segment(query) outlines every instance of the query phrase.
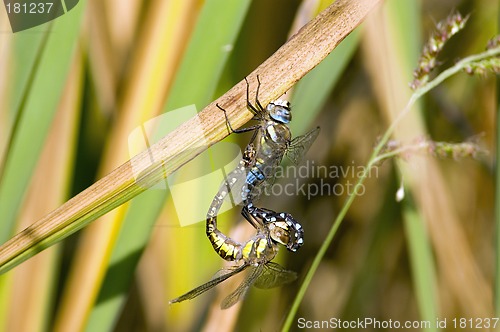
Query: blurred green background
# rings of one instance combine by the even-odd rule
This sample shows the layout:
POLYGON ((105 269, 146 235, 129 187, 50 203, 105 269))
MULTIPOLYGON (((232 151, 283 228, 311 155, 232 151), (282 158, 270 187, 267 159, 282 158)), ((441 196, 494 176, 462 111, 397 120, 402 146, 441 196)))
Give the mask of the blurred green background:
MULTIPOLYGON (((280 329, 304 276, 375 144, 412 93, 408 87, 423 44, 438 22, 456 10, 471 17, 465 29, 451 40, 439 58, 441 70, 465 56, 483 51, 488 40, 497 34, 498 1, 403 1, 387 0, 357 30, 341 43, 331 55, 286 94, 293 107, 292 133, 299 136, 319 124, 322 132, 306 156, 308 169, 328 168, 330 173, 278 180, 278 185, 289 183, 303 185, 310 198, 301 194, 263 197, 259 204, 274 210, 291 212, 305 227, 305 244, 296 254, 281 250, 276 261, 299 274, 297 282, 272 290, 252 289, 243 303, 223 312, 219 308, 220 300, 238 285, 228 282, 194 300, 170 306, 167 301, 207 281, 223 265, 206 238, 204 220, 182 227, 170 191, 150 190, 0 277, 0 330, 5 331, 216 331, 272 331, 280 329)), ((1 244, 128 160, 128 136, 134 128, 157 115, 194 103, 199 111, 255 69, 331 1, 266 0, 185 0, 86 0, 55 21, 12 35, 5 11, 0 10, 0 238, 1 244)), ((337 233, 301 303, 291 330, 300 330, 299 317, 307 321, 374 319, 381 321, 430 321, 434 331, 436 318, 447 319, 447 330, 454 331, 453 319, 496 317, 500 300, 494 291, 499 253, 495 246, 494 181, 496 88, 494 75, 474 78, 461 73, 429 93, 394 134, 398 144, 411 144, 426 139, 458 143, 472 139, 490 153, 473 159, 439 159, 427 151, 411 153, 396 162, 386 161, 373 171, 337 233), (404 202, 396 202, 396 192, 404 182, 404 202)), ((179 198, 193 210, 205 213, 209 206, 202 202, 215 196, 219 182, 179 198)), ((243 230, 238 208, 221 215, 221 229, 242 241, 253 233, 243 230)), ((206 174, 215 166, 201 157, 189 164, 206 174)), ((231 135, 226 141, 245 146, 251 136, 231 135)), ((384 330, 369 326, 365 330, 384 330)))

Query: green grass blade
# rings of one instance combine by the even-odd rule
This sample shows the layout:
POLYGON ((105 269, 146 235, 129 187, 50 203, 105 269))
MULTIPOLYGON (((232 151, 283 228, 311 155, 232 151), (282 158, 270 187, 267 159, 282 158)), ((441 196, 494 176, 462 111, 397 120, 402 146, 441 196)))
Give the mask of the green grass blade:
MULTIPOLYGON (((408 243, 410 260, 412 268, 412 278, 414 285, 414 291, 421 319, 433 322, 438 317, 435 264, 433 257, 432 245, 429 240, 422 215, 413 204, 405 201, 403 208, 403 212, 406 237, 408 243)), ((420 53, 420 47, 419 40, 421 40, 419 29, 421 17, 415 13, 420 13, 419 4, 407 2, 390 1, 387 5, 387 9, 390 14, 391 25, 395 35, 395 41, 398 46, 399 62, 402 64, 401 69, 408 73, 405 75, 410 81, 411 73, 420 53)), ((410 174, 405 176, 406 168, 400 164, 403 179, 411 178, 410 174)), ((406 188, 411 190, 411 184, 404 183, 406 188)), ((430 330, 435 331, 437 327, 434 327, 430 330)))
MULTIPOLYGON (((496 122, 497 124, 495 128, 496 134, 496 147, 495 180, 495 201, 494 201, 496 233, 495 242, 495 260, 496 264, 494 284, 494 308, 496 317, 500 317, 500 164, 499 160, 500 152, 500 85, 497 83, 496 92, 496 122)), ((500 12, 497 21, 498 30, 500 30, 500 12)), ((500 327, 495 330, 500 331, 500 327)))
MULTIPOLYGON (((18 218, 21 224, 25 226, 41 215, 47 213, 61 204, 66 200, 72 183, 74 154, 76 148, 77 130, 80 112, 80 94, 83 81, 82 72, 81 57, 77 56, 73 61, 69 78, 64 91, 64 95, 59 106, 34 174, 28 188, 28 192, 24 201, 18 218)), ((56 291, 59 269, 61 246, 54 246, 40 255, 26 263, 21 268, 10 271, 9 275, 12 279, 11 285, 6 285, 0 281, 0 288, 8 287, 8 291, 0 290, 0 294, 6 294, 9 302, 8 309, 4 310, 0 314, 8 313, 7 317, 0 318, 0 330, 31 331, 47 330, 52 316, 52 312, 56 299, 53 295, 56 291)))
MULTIPOLYGON (((498 160, 498 156, 500 156, 500 130, 499 132, 500 124, 500 104, 498 102, 496 114, 497 112, 496 141, 496 154, 497 158, 495 170, 495 176, 496 180, 495 187, 495 201, 494 205, 495 213, 496 235, 496 242, 495 255, 496 259, 495 286, 495 309, 496 317, 500 317, 500 163, 498 160)), ((497 99, 500 94, 498 87, 497 88, 497 99)))
POLYGON ((250 3, 249 0, 234 2, 229 2, 221 0, 209 0, 205 5, 200 15, 199 22, 183 59, 166 105, 163 112, 167 112, 177 108, 186 106, 194 103, 200 109, 208 104, 212 99, 218 81, 241 26, 250 3))
MULTIPOLYGON (((421 215, 416 210, 412 203, 405 203, 403 212, 405 229, 407 238, 414 285, 417 302, 422 320, 434 322, 437 317, 438 310, 437 305, 435 264, 431 247, 421 215)), ((427 331, 437 331, 437 327, 431 324, 432 328, 427 331)))
POLYGON ((294 120, 290 125, 293 133, 300 134, 307 131, 315 117, 321 110, 329 94, 333 89, 352 57, 359 43, 359 27, 350 34, 315 68, 302 79, 296 86, 293 93, 292 101, 292 105, 294 109, 294 120))
MULTIPOLYGON (((7 157, 10 153, 15 135, 18 130, 27 99, 31 90, 35 75, 47 43, 49 32, 48 27, 52 25, 49 24, 45 33, 23 35, 25 34, 15 35, 11 38, 15 45, 14 58, 16 59, 13 64, 15 74, 10 79, 12 88, 10 92, 9 107, 14 118, 5 143, 5 149, 0 160, 0 179, 3 178, 7 157)), ((4 77, 6 80, 10 78, 4 77)))
MULTIPOLYGON (((12 234, 17 214, 32 172, 40 152, 49 127, 60 99, 67 75, 80 26, 80 18, 86 1, 81 1, 75 9, 56 19, 50 27, 49 36, 39 62, 34 69, 33 82, 27 82, 31 87, 26 98, 19 123, 13 136, 12 145, 9 150, 9 154, 6 158, 5 167, 0 185, 0 243, 5 242, 12 234)), ((21 50, 24 43, 31 43, 31 38, 22 35, 33 33, 29 31, 17 33, 21 50)), ((28 44, 27 48, 32 48, 28 44)))
POLYGON ((144 249, 150 238, 151 232, 154 228, 154 224, 163 205, 165 196, 157 191, 150 190, 143 193, 132 201, 116 245, 114 249, 110 260, 108 269, 95 305, 91 311, 85 329, 88 331, 108 331, 113 330, 113 324, 115 324, 121 312, 133 279, 135 270, 144 249))

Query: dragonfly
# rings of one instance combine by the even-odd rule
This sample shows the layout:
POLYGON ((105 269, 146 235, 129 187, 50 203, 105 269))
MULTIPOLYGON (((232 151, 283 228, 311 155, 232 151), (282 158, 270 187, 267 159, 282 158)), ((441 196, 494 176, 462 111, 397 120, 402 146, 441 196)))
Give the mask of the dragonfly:
POLYGON ((270 210, 249 205, 243 207, 242 214, 257 230, 257 234, 244 243, 239 243, 231 239, 217 230, 213 235, 213 243, 218 243, 220 250, 226 251, 228 259, 240 263, 232 267, 219 270, 211 280, 170 301, 170 304, 192 299, 202 294, 231 277, 249 268, 249 272, 241 284, 222 301, 221 308, 225 310, 244 298, 251 285, 263 289, 273 288, 294 281, 297 277, 295 272, 287 270, 278 264, 271 261, 277 254, 280 245, 297 249, 303 244, 303 228, 290 214, 284 212, 278 213, 270 210))
POLYGON ((258 98, 261 83, 259 77, 257 76, 258 85, 256 91, 255 102, 254 106, 250 101, 249 92, 249 81, 245 78, 247 86, 246 93, 247 107, 254 115, 253 120, 258 121, 258 124, 245 128, 237 129, 233 129, 227 116, 227 112, 222 107, 217 104, 216 106, 223 111, 230 131, 234 133, 243 133, 253 131, 253 135, 246 149, 248 159, 251 153, 251 159, 244 162, 247 166, 246 181, 246 186, 242 191, 242 202, 246 204, 256 199, 261 193, 259 186, 272 182, 277 168, 285 155, 295 165, 299 164, 303 157, 319 134, 320 128, 317 127, 304 135, 299 136, 293 139, 288 125, 292 120, 292 115, 290 103, 285 100, 280 100, 272 101, 264 108, 258 98))
MULTIPOLYGON (((319 134, 319 127, 304 135, 291 139, 291 134, 288 124, 292 119, 291 107, 288 101, 279 100, 271 102, 264 109, 258 98, 260 83, 259 77, 257 76, 258 83, 254 105, 250 102, 248 81, 245 77, 247 87, 246 96, 248 109, 254 114, 254 120, 259 121, 257 125, 241 129, 233 129, 230 123, 225 110, 217 104, 218 108, 224 112, 229 129, 235 133, 254 132, 252 138, 244 151, 242 159, 234 170, 230 172, 220 187, 209 208, 206 219, 206 234, 218 254, 224 259, 231 260, 231 254, 224 250, 224 245, 214 242, 215 238, 221 239, 214 235, 217 231, 217 216, 224 201, 231 191, 239 190, 241 194, 241 201, 244 206, 253 207, 253 202, 261 195, 263 187, 272 182, 277 168, 285 155, 294 163, 298 164, 319 134)), ((230 246, 232 239, 226 237, 226 240, 230 246)), ((295 251, 292 247, 287 249, 295 251)))

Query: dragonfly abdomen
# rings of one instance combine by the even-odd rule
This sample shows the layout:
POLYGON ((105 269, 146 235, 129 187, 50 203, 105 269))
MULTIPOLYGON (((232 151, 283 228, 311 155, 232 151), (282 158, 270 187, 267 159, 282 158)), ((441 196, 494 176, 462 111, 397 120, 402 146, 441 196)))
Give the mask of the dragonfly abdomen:
POLYGON ((217 229, 212 226, 214 225, 207 225, 207 236, 216 252, 224 259, 230 261, 239 261, 242 257, 243 245, 233 240, 225 235, 217 229))
POLYGON ((223 259, 231 261, 238 261, 243 257, 242 250, 244 246, 240 243, 233 240, 225 235, 217 229, 217 216, 225 198, 226 198, 231 190, 238 181, 238 179, 245 179, 246 169, 252 161, 254 157, 254 153, 253 146, 249 145, 247 148, 239 165, 236 169, 229 173, 227 178, 220 187, 209 208, 206 219, 206 234, 215 250, 223 259))
POLYGON ((266 262, 272 259, 276 255, 277 251, 276 245, 267 239, 266 235, 259 233, 246 242, 242 244, 225 235, 212 225, 207 225, 207 236, 216 252, 224 259, 230 261, 237 261, 242 260, 251 264, 254 263, 266 262))

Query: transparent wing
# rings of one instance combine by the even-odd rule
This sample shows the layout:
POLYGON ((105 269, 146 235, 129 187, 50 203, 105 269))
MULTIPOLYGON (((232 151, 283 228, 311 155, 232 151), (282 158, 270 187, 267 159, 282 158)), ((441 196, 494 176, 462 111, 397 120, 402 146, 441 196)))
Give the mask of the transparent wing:
POLYGON ((199 286, 190 291, 185 294, 173 299, 169 302, 170 304, 175 303, 181 302, 187 300, 192 299, 200 295, 214 287, 220 283, 233 276, 239 273, 245 269, 250 265, 244 263, 243 265, 236 267, 233 269, 222 269, 217 272, 211 280, 206 283, 199 286))
POLYGON ((272 262, 268 262, 265 266, 264 270, 258 277, 254 284, 258 288, 263 289, 267 289, 277 287, 284 284, 289 283, 297 279, 297 275, 295 272, 287 270, 278 264, 272 262))
POLYGON ((315 128, 306 134, 295 138, 291 142, 289 147, 287 150, 286 155, 290 161, 296 165, 300 163, 303 157, 309 149, 319 134, 320 130, 320 126, 315 128))
MULTIPOLYGON (((264 165, 259 166, 262 167, 277 167, 274 171, 266 173, 271 174, 266 179, 253 186, 251 191, 248 196, 252 202, 257 201, 260 197, 272 194, 272 189, 275 181, 278 176, 277 173, 278 167, 283 157, 283 152, 291 162, 296 165, 300 164, 302 159, 319 134, 320 128, 318 127, 304 135, 297 137, 291 141, 289 147, 284 151, 275 151, 274 159, 264 165)), ((253 164, 250 163, 246 169, 247 176, 252 170, 253 164)))
MULTIPOLYGON (((300 164, 302 159, 319 134, 320 128, 318 127, 304 135, 294 138, 286 150, 281 152, 276 151, 275 158, 273 161, 274 166, 270 164, 263 165, 262 167, 278 167, 283 157, 283 152, 291 162, 296 165, 300 164)), ((250 196, 252 201, 255 201, 264 194, 268 194, 272 192, 272 188, 277 176, 276 171, 270 172, 270 174, 272 175, 254 187, 250 196)), ((247 174, 251 171, 251 167, 247 167, 247 174)))
POLYGON ((248 276, 244 280, 238 287, 237 289, 230 294, 222 301, 221 306, 222 309, 226 309, 232 306, 244 298, 248 290, 256 280, 262 272, 264 268, 263 264, 252 268, 248 276))

